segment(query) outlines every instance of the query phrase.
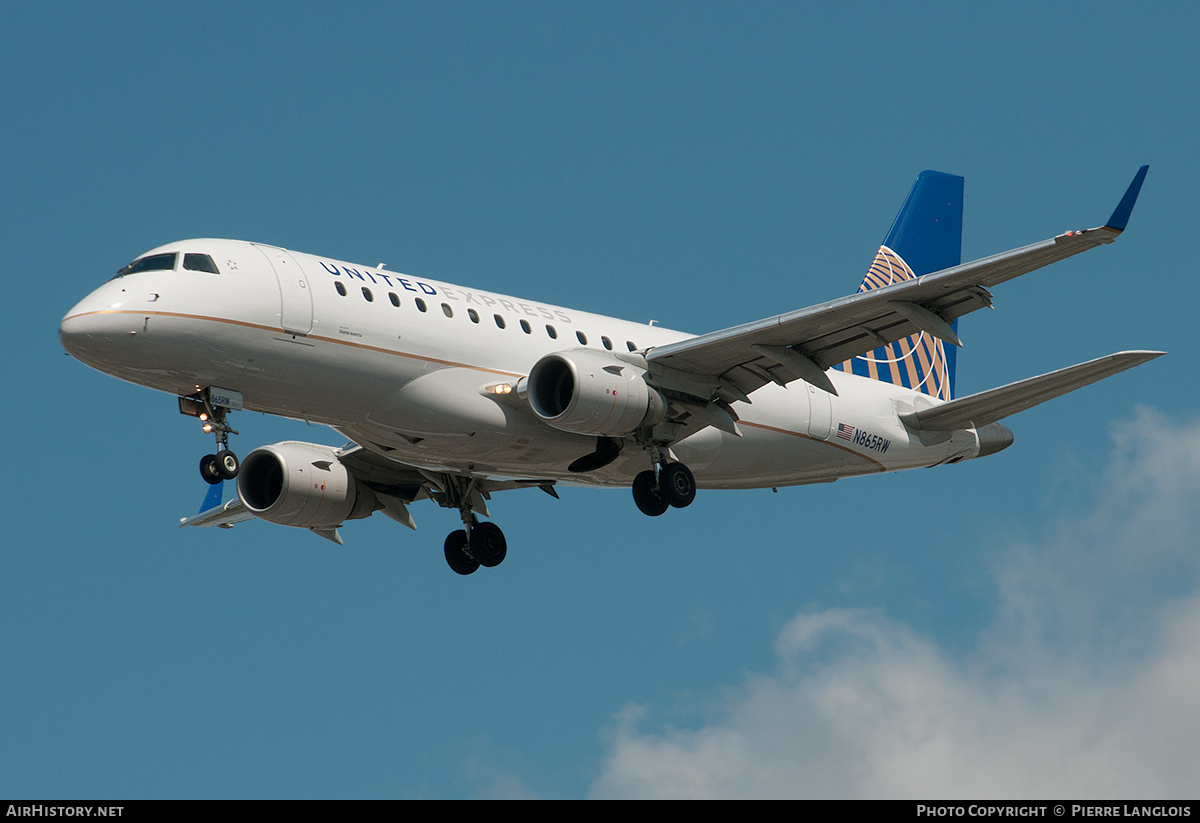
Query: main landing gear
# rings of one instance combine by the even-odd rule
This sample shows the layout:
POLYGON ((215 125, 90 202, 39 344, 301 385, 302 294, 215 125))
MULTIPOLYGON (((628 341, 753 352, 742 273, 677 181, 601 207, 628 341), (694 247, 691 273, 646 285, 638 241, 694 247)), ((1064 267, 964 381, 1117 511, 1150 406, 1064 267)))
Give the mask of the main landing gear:
POLYGON ((208 389, 194 395, 179 398, 180 409, 181 413, 197 417, 202 421, 202 428, 205 432, 214 434, 217 446, 217 453, 205 455, 200 461, 199 468, 202 478, 211 485, 217 485, 224 481, 235 479, 240 468, 239 458, 228 446, 228 435, 239 433, 226 423, 228 409, 222 406, 214 406, 210 401, 208 389))
POLYGON ((683 508, 691 504, 695 498, 696 486, 694 477, 686 465, 678 462, 656 463, 654 469, 641 472, 635 478, 632 485, 632 492, 637 507, 647 516, 659 516, 665 513, 669 507, 683 508))
POLYGON ((491 568, 499 565, 506 558, 507 546, 505 536, 498 526, 490 522, 480 522, 471 517, 468 529, 460 529, 450 533, 446 539, 444 549, 447 562, 451 569, 461 575, 471 574, 481 566, 491 568))
POLYGON ((446 561, 452 570, 461 575, 469 575, 482 566, 489 568, 497 566, 506 558, 507 544, 503 532, 495 523, 478 521, 475 512, 489 517, 485 501, 486 493, 479 490, 478 479, 452 475, 444 475, 436 479, 438 488, 431 496, 443 507, 458 509, 464 527, 449 534, 445 540, 444 549, 446 561))

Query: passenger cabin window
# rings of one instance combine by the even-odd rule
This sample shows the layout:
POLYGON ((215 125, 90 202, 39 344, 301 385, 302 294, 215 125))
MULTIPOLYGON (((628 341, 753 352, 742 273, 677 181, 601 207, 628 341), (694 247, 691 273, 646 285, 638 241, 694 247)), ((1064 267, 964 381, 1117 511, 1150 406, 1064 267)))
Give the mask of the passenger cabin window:
POLYGON ((453 318, 453 311, 451 307, 446 303, 442 303, 441 307, 444 314, 447 318, 453 318))
POLYGON ((473 309, 468 309, 468 315, 472 323, 478 324, 480 321, 479 314, 473 309))
POLYGON ((420 312, 426 312, 427 308, 426 304, 424 300, 420 298, 416 298, 415 303, 417 307, 420 312))
POLYGON ((520 325, 524 333, 529 334, 531 333, 531 326, 525 319, 520 320, 520 325))
POLYGON ((548 323, 545 327, 548 335, 552 339, 557 339, 557 334, 556 329, 548 323))
POLYGON ((576 331, 576 335, 577 339, 581 345, 587 345, 587 338, 585 334, 580 331, 576 331))
POLYGON ((335 281, 334 285, 336 290, 340 296, 344 297, 347 295, 347 291, 344 285, 340 282, 335 281))
POLYGON ((369 288, 363 286, 361 290, 364 298, 368 302, 373 302, 373 297, 372 293, 369 288))
POLYGON ((504 319, 500 314, 495 314, 494 317, 495 322, 498 328, 503 329, 507 326, 504 319))
POLYGON ((627 341, 626 343, 627 349, 631 352, 637 351, 637 345, 632 341, 627 341))
POLYGON ((186 253, 184 256, 184 269, 186 270, 220 274, 220 272, 211 256, 207 254, 193 253, 186 253))
POLYGON ((393 306, 398 307, 400 306, 400 300, 398 296, 393 292, 389 292, 389 299, 393 306))
POLYGON ((131 274, 149 271, 162 271, 175 269, 178 253, 166 253, 162 254, 151 255, 138 259, 124 267, 117 272, 118 277, 131 274))
POLYGON ((606 336, 602 336, 601 339, 602 344, 606 350, 612 350, 613 346, 611 339, 606 336))

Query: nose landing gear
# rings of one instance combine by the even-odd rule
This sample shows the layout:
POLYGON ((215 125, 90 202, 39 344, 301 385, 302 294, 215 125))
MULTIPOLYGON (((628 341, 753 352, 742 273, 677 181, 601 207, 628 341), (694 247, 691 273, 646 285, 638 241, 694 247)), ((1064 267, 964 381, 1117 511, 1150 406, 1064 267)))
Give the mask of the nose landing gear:
POLYGON ((212 485, 216 485, 227 479, 235 479, 240 468, 240 463, 235 453, 227 449, 221 449, 215 454, 208 454, 201 458, 199 467, 201 475, 205 481, 212 485))
POLYGON ((202 428, 205 432, 214 434, 218 451, 214 454, 205 455, 200 461, 199 468, 202 478, 211 485, 218 485, 224 480, 232 480, 236 477, 240 468, 240 461, 234 452, 228 448, 228 434, 239 434, 226 423, 228 410, 226 406, 212 403, 211 389, 206 389, 196 394, 179 398, 180 412, 186 415, 197 417, 203 423, 202 428))

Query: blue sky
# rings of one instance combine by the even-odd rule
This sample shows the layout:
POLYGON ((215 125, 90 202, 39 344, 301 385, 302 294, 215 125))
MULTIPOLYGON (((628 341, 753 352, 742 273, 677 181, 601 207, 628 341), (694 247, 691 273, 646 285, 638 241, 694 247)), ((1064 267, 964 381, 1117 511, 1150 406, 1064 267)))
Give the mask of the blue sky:
MULTIPOLYGON (((1200 561, 1195 551, 1200 487, 1200 390, 1186 358, 1195 340, 1197 201, 1197 17, 1183 5, 1092 4, 1077 11, 1016 2, 983 12, 962 4, 467 3, 186 5, 47 3, 12 5, 0 32, 1 258, 8 284, 2 420, 13 436, 0 559, 0 796, 93 797, 1191 796, 1200 762, 1200 561), (265 522, 224 530, 176 529, 205 493, 195 465, 211 443, 168 397, 110 379, 63 355, 56 323, 71 305, 144 249, 189 236, 244 238, 691 331, 706 332, 854 291, 916 174, 929 167, 966 176, 965 259, 1103 223, 1141 163, 1152 167, 1128 230, 1117 243, 996 288, 996 309, 963 320, 957 390, 965 394, 1125 348, 1167 349, 1172 355, 1008 420, 1016 445, 986 461, 772 492, 702 493, 691 508, 651 521, 622 490, 498 495, 491 510, 509 537, 509 559, 495 571, 462 579, 447 570, 440 546, 456 515, 417 505, 415 534, 380 516, 344 528, 345 547, 265 522)), ((330 430, 243 413, 238 451, 288 438, 339 444, 330 430)))

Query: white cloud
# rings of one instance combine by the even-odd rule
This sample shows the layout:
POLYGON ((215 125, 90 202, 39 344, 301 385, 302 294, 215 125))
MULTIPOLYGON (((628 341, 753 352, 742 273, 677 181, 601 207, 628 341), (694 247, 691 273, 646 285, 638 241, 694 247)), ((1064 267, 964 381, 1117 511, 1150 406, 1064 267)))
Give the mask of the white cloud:
POLYGON ((1090 512, 1058 519, 1040 540, 1010 547, 995 570, 1001 603, 994 622, 974 651, 955 655, 876 611, 832 610, 800 614, 784 627, 777 642, 778 670, 770 676, 751 677, 727 698, 718 721, 693 730, 640 731, 646 711, 632 706, 615 721, 607 762, 591 793, 600 797, 870 797, 1161 798, 1193 795, 1200 782, 1200 557, 1196 551, 1200 506, 1200 423, 1177 425, 1144 408, 1135 420, 1114 430, 1116 447, 1090 512))

